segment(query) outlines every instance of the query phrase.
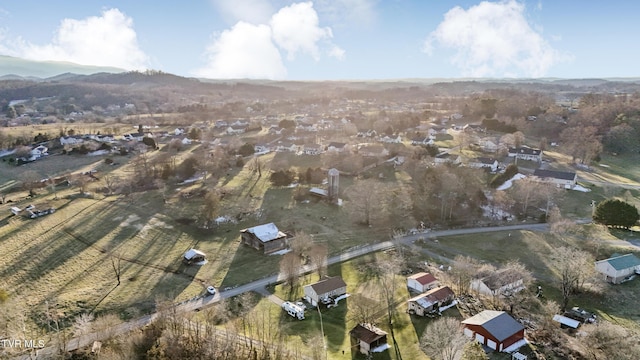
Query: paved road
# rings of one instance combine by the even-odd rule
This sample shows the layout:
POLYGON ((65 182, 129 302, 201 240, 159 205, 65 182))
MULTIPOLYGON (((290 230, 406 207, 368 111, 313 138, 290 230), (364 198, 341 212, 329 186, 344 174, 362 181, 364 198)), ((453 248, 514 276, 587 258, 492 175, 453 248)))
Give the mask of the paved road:
MULTIPOLYGON (((281 275, 274 275, 261 279, 220 292, 212 296, 210 295, 187 301, 175 305, 177 312, 182 313, 199 310, 215 303, 223 299, 234 297, 250 291, 257 291, 271 285, 282 281, 281 275)), ((432 231, 403 236, 399 241, 406 245, 410 245, 416 240, 422 238, 432 238, 500 231, 530 230, 535 231, 548 231, 548 224, 517 224, 506 226, 469 228, 432 231)), ((154 313, 113 327, 106 331, 88 334, 68 341, 66 350, 69 351, 90 346, 95 340, 102 340, 137 329, 141 328, 151 323, 159 314, 154 313)), ((339 263, 371 253, 389 249, 394 247, 394 242, 389 241, 366 245, 352 248, 338 255, 328 258, 328 265, 339 263)), ((57 351, 57 347, 51 346, 36 351, 35 358, 40 359, 48 359, 57 351)), ((300 270, 300 274, 305 274, 314 271, 312 267, 305 266, 300 270)), ((18 359, 33 359, 28 354, 18 359)))

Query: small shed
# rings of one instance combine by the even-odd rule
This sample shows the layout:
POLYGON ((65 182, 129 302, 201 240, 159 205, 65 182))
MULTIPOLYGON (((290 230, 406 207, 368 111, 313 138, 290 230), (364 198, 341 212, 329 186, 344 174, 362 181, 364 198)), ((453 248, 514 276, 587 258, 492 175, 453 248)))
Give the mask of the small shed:
POLYGON ((580 321, 561 315, 557 314, 553 316, 553 321, 560 323, 562 328, 567 328, 576 329, 581 325, 580 321))
POLYGON ((346 284, 341 277, 336 276, 322 280, 316 283, 304 287, 305 300, 313 306, 316 306, 320 303, 324 303, 328 304, 332 302, 333 299, 346 294, 346 284))
POLYGON ((359 353, 366 354, 385 351, 389 348, 387 341, 387 333, 371 324, 366 323, 362 323, 355 326, 350 332, 350 338, 352 353, 353 354, 359 353))
POLYGON ((407 286, 409 290, 418 293, 423 293, 438 286, 438 281, 432 274, 424 272, 420 272, 407 277, 407 286))
POLYGON ((193 249, 190 249, 186 252, 185 253, 183 257, 183 262, 190 265, 191 264, 197 264, 202 263, 206 261, 206 254, 201 251, 191 248, 193 249))

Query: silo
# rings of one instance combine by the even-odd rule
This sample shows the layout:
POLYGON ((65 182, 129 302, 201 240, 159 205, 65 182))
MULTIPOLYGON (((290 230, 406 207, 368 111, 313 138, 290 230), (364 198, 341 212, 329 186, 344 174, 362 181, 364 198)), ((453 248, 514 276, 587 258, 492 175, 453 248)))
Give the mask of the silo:
POLYGON ((336 168, 331 168, 328 172, 328 195, 329 199, 333 200, 337 200, 339 195, 339 172, 336 168))

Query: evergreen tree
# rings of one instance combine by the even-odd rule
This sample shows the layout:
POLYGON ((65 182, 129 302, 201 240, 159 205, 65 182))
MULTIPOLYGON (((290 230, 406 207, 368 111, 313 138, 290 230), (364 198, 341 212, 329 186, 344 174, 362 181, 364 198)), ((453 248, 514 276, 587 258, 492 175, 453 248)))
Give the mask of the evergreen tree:
POLYGON ((640 218, 637 208, 633 205, 617 199, 608 199, 598 204, 595 210, 593 217, 594 222, 614 227, 618 227, 626 229, 636 224, 636 223, 640 218))

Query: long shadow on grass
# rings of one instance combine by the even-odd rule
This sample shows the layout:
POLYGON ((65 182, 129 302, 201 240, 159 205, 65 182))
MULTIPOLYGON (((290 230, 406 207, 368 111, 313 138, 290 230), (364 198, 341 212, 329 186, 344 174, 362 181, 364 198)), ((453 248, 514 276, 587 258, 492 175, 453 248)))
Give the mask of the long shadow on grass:
POLYGON ((243 284, 266 277, 277 274, 279 270, 278 265, 281 257, 276 255, 265 255, 254 249, 245 245, 240 244, 235 250, 233 257, 226 274, 221 284, 223 288, 228 286, 232 287, 243 284))

